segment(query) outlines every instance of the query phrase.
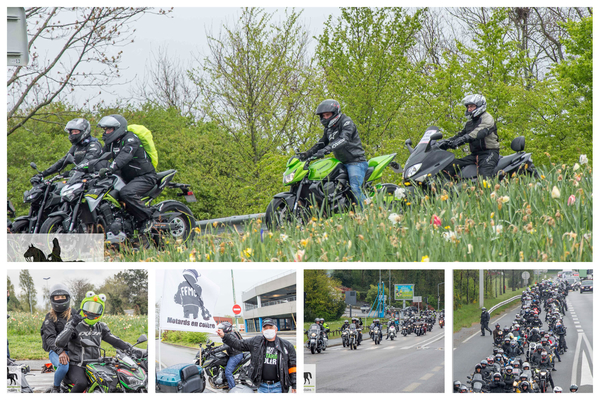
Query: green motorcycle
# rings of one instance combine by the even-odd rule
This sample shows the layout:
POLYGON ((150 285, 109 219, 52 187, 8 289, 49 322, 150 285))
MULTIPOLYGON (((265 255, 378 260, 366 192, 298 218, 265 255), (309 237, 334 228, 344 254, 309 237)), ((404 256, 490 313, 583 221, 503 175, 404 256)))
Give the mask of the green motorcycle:
MULTIPOLYGON (((348 174, 344 165, 338 160, 334 158, 327 158, 316 161, 318 158, 312 157, 305 161, 301 161, 297 156, 293 156, 287 161, 286 170, 283 174, 283 184, 290 187, 289 191, 276 194, 266 209, 265 221, 268 228, 273 229, 278 228, 283 222, 295 220, 306 221, 311 217, 310 207, 316 208, 325 217, 346 213, 358 202, 350 187, 348 174)), ((398 185, 382 183, 375 183, 382 178, 383 171, 388 165, 395 171, 400 172, 401 168, 394 160, 396 153, 391 154, 375 157, 369 160, 362 189, 368 197, 372 197, 381 192, 393 199, 398 185)))

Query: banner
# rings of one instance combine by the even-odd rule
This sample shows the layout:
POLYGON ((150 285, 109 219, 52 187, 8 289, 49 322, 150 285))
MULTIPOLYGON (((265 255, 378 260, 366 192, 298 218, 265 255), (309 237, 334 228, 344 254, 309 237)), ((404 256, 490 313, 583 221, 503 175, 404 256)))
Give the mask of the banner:
POLYGON ((184 270, 164 270, 163 292, 160 307, 160 330, 176 330, 214 333, 218 326, 213 317, 216 304, 220 291, 219 287, 196 270, 192 269, 184 270))
POLYGON ((397 300, 413 300, 414 292, 414 284, 395 284, 394 287, 394 299, 397 300))

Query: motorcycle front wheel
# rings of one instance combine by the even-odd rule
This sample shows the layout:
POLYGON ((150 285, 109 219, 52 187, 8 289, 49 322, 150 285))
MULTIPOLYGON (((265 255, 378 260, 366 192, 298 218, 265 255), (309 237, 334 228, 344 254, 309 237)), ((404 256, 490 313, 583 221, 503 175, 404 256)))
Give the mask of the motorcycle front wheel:
POLYGON ((25 220, 21 220, 13 223, 10 230, 10 233, 16 234, 23 233, 28 233, 29 227, 29 221, 25 220))
POLYGON ((311 346, 311 354, 315 354, 315 347, 313 346, 311 346))
POLYGON ((293 213, 284 199, 278 198, 274 198, 269 204, 265 212, 265 221, 266 225, 269 230, 274 230, 280 228, 285 222, 289 222, 293 220, 293 213))

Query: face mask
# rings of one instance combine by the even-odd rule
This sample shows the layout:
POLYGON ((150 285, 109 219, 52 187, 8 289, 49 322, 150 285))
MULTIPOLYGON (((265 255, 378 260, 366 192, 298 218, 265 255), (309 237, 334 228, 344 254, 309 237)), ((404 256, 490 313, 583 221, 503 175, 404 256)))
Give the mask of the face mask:
POLYGON ((276 335, 276 331, 273 329, 265 329, 267 330, 263 330, 263 335, 267 340, 271 340, 271 339, 275 338, 276 335))

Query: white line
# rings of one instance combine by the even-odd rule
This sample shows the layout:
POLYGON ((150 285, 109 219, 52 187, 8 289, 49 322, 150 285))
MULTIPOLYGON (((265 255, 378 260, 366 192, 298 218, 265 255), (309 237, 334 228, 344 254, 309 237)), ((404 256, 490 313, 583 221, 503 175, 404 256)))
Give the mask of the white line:
POLYGON ((411 348, 414 346, 406 346, 401 348, 402 350, 406 350, 411 348))
POLYGON ((583 333, 583 338, 587 346, 590 353, 590 357, 593 361, 593 349, 585 333, 583 333))
POLYGON ((585 332, 581 329, 577 329, 577 332, 579 333, 583 333, 585 332))
POLYGON ((580 386, 587 385, 593 385, 593 377, 588 360, 586 356, 585 352, 583 352, 582 357, 582 362, 581 377, 580 386))
POLYGON ((574 382, 578 382, 577 377, 577 371, 579 354, 581 349, 582 335, 580 334, 579 333, 575 352, 574 359, 572 369, 571 382, 576 383, 574 382))
POLYGON ((480 336, 481 334, 480 332, 476 332, 476 333, 470 336, 461 343, 465 343, 472 338, 479 334, 480 336))
POLYGON ((439 340, 444 337, 444 333, 443 332, 438 336, 434 337, 433 339, 425 343, 422 343, 421 346, 424 347, 439 340))

